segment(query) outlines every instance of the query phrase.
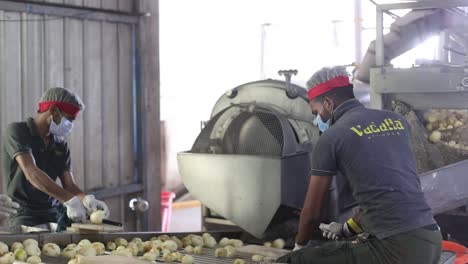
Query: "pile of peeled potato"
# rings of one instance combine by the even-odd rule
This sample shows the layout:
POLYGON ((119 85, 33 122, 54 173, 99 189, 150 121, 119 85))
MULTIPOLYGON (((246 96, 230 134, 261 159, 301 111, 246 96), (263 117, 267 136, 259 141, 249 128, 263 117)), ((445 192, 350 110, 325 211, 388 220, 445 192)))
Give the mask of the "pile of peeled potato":
MULTIPOLYGON (((11 264, 16 260, 34 264, 41 263, 40 254, 41 256, 41 250, 38 245, 37 241, 33 239, 27 239, 22 242, 14 242, 10 247, 6 244, 0 241, 0 264, 11 264)), ((48 244, 45 244, 43 248, 42 252, 47 253, 51 252, 48 244)))
POLYGON ((430 110, 423 115, 426 122, 426 128, 429 132, 429 140, 434 143, 438 143, 439 142, 456 149, 468 150, 468 110, 450 110, 443 109, 439 110, 430 110))
MULTIPOLYGON (((236 239, 222 238, 219 242, 207 232, 201 236, 197 235, 189 235, 180 239, 175 236, 162 235, 157 237, 152 237, 149 241, 144 241, 140 238, 134 238, 129 241, 123 238, 118 238, 105 244, 100 242, 92 242, 87 239, 83 239, 77 244, 69 244, 62 250, 57 244, 51 243, 46 243, 40 249, 38 241, 32 239, 28 239, 22 242, 14 242, 10 247, 6 244, 0 241, 0 264, 10 264, 16 261, 25 261, 29 263, 41 263, 40 255, 56 257, 64 257, 70 260, 67 264, 84 264, 80 259, 84 257, 92 257, 100 255, 108 254, 127 257, 131 258, 135 257, 147 261, 155 261, 158 257, 167 263, 178 262, 184 264, 192 264, 194 260, 192 256, 185 254, 191 254, 200 255, 204 254, 206 248, 214 249, 214 256, 220 258, 236 258, 237 247, 238 248, 243 246, 243 241, 236 239)), ((271 243, 267 242, 265 246, 279 248, 283 248, 285 243, 283 239, 277 239, 271 243)), ((258 255, 254 255, 251 260, 269 262, 265 257, 258 255)), ((241 264, 245 263, 244 259, 234 259, 232 263, 241 264)))

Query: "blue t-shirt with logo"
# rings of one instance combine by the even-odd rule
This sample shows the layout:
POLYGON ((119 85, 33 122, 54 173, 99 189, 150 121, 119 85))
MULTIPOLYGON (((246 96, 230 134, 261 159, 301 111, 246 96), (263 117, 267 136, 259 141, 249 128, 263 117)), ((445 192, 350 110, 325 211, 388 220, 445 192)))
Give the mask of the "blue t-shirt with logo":
POLYGON ((432 212, 424 197, 416 170, 416 162, 411 148, 410 133, 410 127, 405 118, 393 112, 365 108, 360 102, 354 99, 341 104, 334 112, 332 126, 321 135, 314 149, 311 174, 318 176, 332 176, 340 171, 344 176, 336 180, 347 181, 359 206, 361 217, 360 221, 364 231, 374 235, 380 239, 412 230, 435 223, 432 212))

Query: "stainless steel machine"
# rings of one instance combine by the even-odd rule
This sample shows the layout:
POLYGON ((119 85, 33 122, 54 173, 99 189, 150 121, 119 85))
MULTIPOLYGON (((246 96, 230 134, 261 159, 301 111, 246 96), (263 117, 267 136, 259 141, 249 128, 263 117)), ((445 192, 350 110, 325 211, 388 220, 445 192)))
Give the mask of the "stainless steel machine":
POLYGON ((401 3, 383 4, 377 6, 377 34, 376 41, 371 43, 358 72, 357 77, 360 81, 370 82, 370 107, 391 110, 406 116, 412 127, 413 147, 418 163, 418 170, 425 195, 436 216, 446 236, 451 235, 466 245, 468 241, 468 231, 464 231, 467 219, 468 189, 468 118, 468 18, 465 7, 468 6, 468 1, 420 1, 401 3), (416 61, 412 68, 396 68, 391 65, 391 60, 419 44, 430 36, 439 36, 439 48, 438 59, 431 61, 416 61), (389 34, 383 34, 383 12, 395 9, 411 9, 409 13, 393 22, 389 34))
POLYGON ((261 239, 269 226, 282 223, 298 216, 294 211, 302 208, 309 181, 311 151, 319 135, 317 128, 313 126, 313 116, 309 107, 306 89, 290 83, 291 72, 285 71, 288 81, 268 80, 248 83, 230 90, 223 95, 214 106, 210 119, 196 140, 191 150, 178 154, 179 171, 185 185, 192 195, 213 211, 236 224, 244 230, 261 239))

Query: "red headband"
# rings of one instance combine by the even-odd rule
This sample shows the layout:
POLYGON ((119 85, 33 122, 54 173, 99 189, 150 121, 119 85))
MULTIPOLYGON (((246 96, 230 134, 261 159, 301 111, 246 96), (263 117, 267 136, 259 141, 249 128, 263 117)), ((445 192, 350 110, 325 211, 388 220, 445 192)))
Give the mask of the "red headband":
POLYGON ((311 101, 318 96, 336 88, 344 87, 350 85, 349 78, 346 76, 338 76, 316 86, 309 89, 308 94, 310 102, 311 101))
POLYGON ((38 112, 41 113, 46 111, 50 109, 53 105, 57 106, 60 110, 76 118, 80 110, 80 108, 72 104, 68 103, 53 101, 48 101, 46 102, 40 102, 39 104, 39 108, 38 112))

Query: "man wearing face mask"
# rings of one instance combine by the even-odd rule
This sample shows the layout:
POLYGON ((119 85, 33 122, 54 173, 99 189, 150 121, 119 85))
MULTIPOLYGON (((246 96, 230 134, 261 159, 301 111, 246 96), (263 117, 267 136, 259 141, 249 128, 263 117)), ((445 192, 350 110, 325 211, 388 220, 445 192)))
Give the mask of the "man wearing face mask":
POLYGON ((348 263, 437 264, 441 253, 441 235, 430 208, 425 200, 416 171, 415 159, 411 148, 410 135, 410 127, 405 118, 393 112, 365 108, 355 97, 345 67, 338 66, 330 68, 324 68, 315 73, 308 82, 310 105, 318 126, 322 133, 314 149, 309 187, 301 214, 295 248, 293 252, 278 259, 280 263, 335 264, 348 263), (343 175, 335 180, 348 183, 358 207, 355 216, 342 223, 320 224, 322 217, 321 213, 327 199, 332 177, 339 172, 343 175), (334 241, 316 245, 309 244, 317 230, 321 230, 323 236, 334 241), (356 236, 361 233, 359 239, 355 240, 356 236))
POLYGON ((11 123, 4 132, 3 141, 3 169, 8 181, 7 191, 9 196, 20 205, 16 213, 11 214, 10 225, 21 225, 34 226, 51 222, 57 222, 65 217, 59 208, 64 205, 66 209, 66 215, 72 222, 80 222, 85 220, 86 216, 97 210, 104 210, 106 218, 109 214, 108 206, 103 202, 98 200, 92 195, 86 195, 75 183, 71 167, 70 151, 67 143, 64 139, 72 130, 74 120, 84 108, 82 101, 77 95, 64 88, 54 88, 46 90, 39 103, 37 114, 35 118, 28 118, 25 122, 11 123), (61 181, 62 187, 56 183, 58 177, 61 181))

